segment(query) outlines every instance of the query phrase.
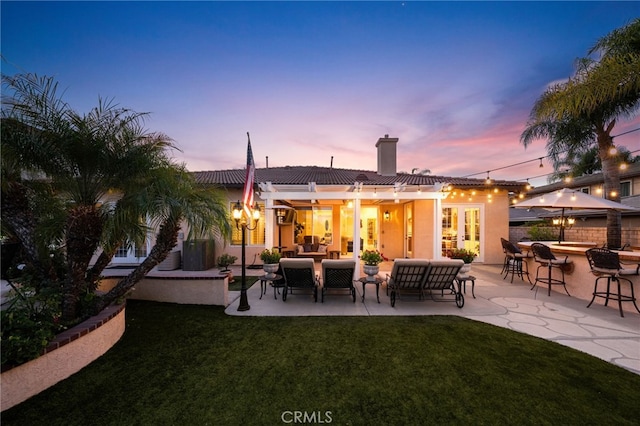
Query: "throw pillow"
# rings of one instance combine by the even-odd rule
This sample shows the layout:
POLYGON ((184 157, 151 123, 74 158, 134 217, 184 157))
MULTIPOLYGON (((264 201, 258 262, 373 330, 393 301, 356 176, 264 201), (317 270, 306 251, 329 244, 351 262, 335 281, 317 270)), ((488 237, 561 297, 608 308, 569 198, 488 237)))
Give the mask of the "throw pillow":
POLYGON ((327 252, 327 246, 325 245, 319 245, 318 250, 319 253, 326 254, 327 252))
POLYGON ((312 244, 304 244, 304 252, 311 252, 312 250, 312 244))
POLYGON ((302 245, 298 245, 297 248, 297 254, 302 254, 304 251, 304 246, 302 245))

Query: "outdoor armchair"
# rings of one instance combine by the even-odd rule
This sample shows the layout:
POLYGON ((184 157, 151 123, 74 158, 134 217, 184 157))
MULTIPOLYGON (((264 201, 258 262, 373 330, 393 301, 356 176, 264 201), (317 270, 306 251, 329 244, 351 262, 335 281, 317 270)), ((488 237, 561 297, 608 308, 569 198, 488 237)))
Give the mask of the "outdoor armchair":
POLYGON ((356 299, 356 291, 354 285, 354 277, 356 265, 355 260, 349 260, 345 259, 341 260, 335 260, 323 259, 321 263, 322 269, 322 292, 321 301, 324 302, 324 297, 328 290, 345 290, 351 295, 354 303, 356 299))
POLYGON ((314 260, 310 258, 282 258, 280 262, 285 282, 282 299, 286 301, 288 293, 297 290, 309 291, 313 294, 315 303, 317 301, 319 280, 315 273, 314 264, 314 260))

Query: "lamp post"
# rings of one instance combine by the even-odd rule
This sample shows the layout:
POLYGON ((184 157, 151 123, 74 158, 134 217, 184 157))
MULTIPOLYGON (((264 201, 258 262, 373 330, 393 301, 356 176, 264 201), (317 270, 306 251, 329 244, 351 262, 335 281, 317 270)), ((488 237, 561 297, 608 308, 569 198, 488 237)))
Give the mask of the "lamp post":
POLYGON ((245 249, 246 243, 245 239, 246 230, 255 230, 258 224, 258 221, 260 217, 260 210, 257 201, 254 207, 249 209, 252 211, 253 226, 251 227, 247 222, 248 218, 240 202, 238 200, 233 209, 233 217, 237 229, 241 229, 242 233, 241 242, 241 265, 242 269, 241 280, 241 292, 240 301, 237 311, 245 311, 251 309, 247 299, 246 282, 246 262, 245 249))

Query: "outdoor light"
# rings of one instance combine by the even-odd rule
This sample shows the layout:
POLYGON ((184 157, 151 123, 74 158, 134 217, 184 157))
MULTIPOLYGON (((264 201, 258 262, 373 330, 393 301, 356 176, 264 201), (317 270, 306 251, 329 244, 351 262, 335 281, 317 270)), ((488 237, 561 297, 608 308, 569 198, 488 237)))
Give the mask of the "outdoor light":
POLYGON ((257 201, 253 207, 248 206, 247 209, 251 211, 251 218, 247 217, 247 213, 240 202, 238 201, 234 206, 232 214, 237 229, 241 229, 241 244, 242 280, 241 293, 238 311, 245 311, 250 309, 248 302, 245 283, 246 277, 245 267, 246 263, 245 246, 246 248, 246 230, 256 230, 260 216, 260 210, 257 201), (253 225, 251 226, 246 222, 249 219, 253 220, 253 225))
POLYGON ((490 177, 489 171, 487 171, 487 176, 485 182, 488 186, 489 185, 493 182, 492 181, 490 177))
POLYGON ((542 162, 543 157, 541 157, 539 158, 540 162, 539 167, 541 168, 545 167, 544 166, 542 162))
POLYGON ((282 225, 284 221, 285 215, 286 213, 284 209, 277 208, 276 211, 277 221, 278 225, 282 225))
POLYGON ((384 213, 384 219, 385 221, 389 221, 390 219, 390 213, 387 209, 384 213))

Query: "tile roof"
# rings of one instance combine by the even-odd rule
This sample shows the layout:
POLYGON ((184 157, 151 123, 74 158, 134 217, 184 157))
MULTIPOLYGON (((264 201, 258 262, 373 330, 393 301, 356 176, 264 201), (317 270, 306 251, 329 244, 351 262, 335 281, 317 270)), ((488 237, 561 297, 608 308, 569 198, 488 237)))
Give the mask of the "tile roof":
MULTIPOLYGON (((318 185, 352 185, 355 181, 362 182, 364 186, 392 186, 397 182, 404 183, 408 185, 423 185, 428 186, 440 183, 448 183, 458 187, 477 187, 486 185, 484 179, 479 179, 399 173, 394 176, 381 176, 375 171, 360 170, 313 166, 286 166, 284 167, 258 168, 255 173, 255 182, 271 182, 275 185, 306 185, 310 182, 314 182, 318 185)), ((192 172, 197 183, 205 185, 218 185, 228 187, 240 187, 244 186, 245 172, 243 168, 233 170, 205 171, 192 172)), ((494 180, 492 186, 517 191, 521 190, 526 186, 525 182, 494 180)))

